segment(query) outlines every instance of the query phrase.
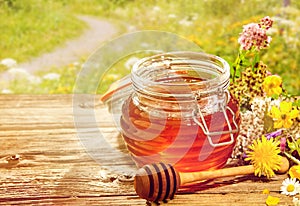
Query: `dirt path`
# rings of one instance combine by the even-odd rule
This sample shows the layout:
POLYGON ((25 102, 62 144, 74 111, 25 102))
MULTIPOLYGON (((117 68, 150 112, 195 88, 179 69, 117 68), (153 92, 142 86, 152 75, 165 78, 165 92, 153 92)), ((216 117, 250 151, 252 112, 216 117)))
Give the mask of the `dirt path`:
POLYGON ((100 46, 104 41, 108 40, 112 37, 117 33, 117 29, 113 25, 107 21, 88 16, 79 16, 78 18, 83 21, 86 22, 89 28, 78 38, 67 41, 65 45, 63 45, 52 52, 44 54, 27 62, 19 64, 18 67, 26 70, 31 73, 32 73, 38 70, 51 68, 52 67, 58 67, 66 65, 77 61, 84 56, 88 56, 100 46))

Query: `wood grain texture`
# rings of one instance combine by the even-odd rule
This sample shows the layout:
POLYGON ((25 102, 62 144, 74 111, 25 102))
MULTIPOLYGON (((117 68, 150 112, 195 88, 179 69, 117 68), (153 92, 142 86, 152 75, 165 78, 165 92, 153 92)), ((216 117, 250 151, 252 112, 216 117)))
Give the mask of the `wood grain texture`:
MULTIPOLYGON (((99 96, 91 95, 0 95, 0 205, 141 205, 145 205, 146 201, 138 197, 134 190, 133 183, 130 178, 136 169, 128 155, 124 144, 115 126, 115 122, 104 106, 99 103, 99 96)), ((263 180, 250 175, 246 177, 225 178, 198 184, 190 191, 181 190, 174 200, 168 202, 166 205, 265 205, 266 194, 262 194, 263 189, 269 189, 272 195, 282 198, 279 205, 292 205, 292 198, 279 194, 281 182, 288 175, 279 175, 270 180, 263 180)))

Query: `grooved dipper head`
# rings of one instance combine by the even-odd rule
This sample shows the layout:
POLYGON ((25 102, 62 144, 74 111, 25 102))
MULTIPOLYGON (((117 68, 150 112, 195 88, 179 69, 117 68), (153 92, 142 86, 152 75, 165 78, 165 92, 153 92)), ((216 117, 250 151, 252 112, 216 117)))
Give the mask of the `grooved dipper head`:
POLYGON ((136 192, 140 197, 149 201, 155 201, 153 202, 163 201, 169 199, 173 199, 174 196, 180 184, 180 180, 179 175, 175 170, 170 164, 159 163, 157 164, 146 165, 138 170, 134 180, 134 185, 136 192))

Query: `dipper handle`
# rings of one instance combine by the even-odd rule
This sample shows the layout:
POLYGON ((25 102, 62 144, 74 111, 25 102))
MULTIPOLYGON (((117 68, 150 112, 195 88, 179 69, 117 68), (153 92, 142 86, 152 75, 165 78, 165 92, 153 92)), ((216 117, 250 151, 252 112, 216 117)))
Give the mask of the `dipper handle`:
POLYGON ((253 165, 247 165, 245 166, 235 167, 219 169, 217 170, 203 171, 199 172, 183 173, 178 173, 180 174, 181 184, 182 185, 189 183, 211 179, 215 179, 216 178, 233 176, 246 175, 252 174, 254 173, 254 169, 253 165))
MULTIPOLYGON (((159 163, 144 166, 138 170, 134 180, 134 185, 136 192, 140 197, 149 201, 155 201, 153 202, 163 201, 168 199, 172 199, 180 186, 189 183, 216 178, 233 176, 254 174, 254 167, 251 165, 236 167, 219 169, 217 170, 205 171, 186 173, 177 172, 170 164, 159 163)), ((280 173, 285 173, 289 167, 289 163, 287 159, 283 156, 281 167, 277 172, 280 173)))

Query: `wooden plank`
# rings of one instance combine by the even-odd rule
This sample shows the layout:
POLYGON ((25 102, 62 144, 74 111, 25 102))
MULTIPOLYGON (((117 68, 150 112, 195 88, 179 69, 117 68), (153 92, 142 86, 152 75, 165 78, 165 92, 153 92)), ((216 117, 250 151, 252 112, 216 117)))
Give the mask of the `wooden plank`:
MULTIPOLYGON (((247 195, 249 194, 215 194, 217 195, 205 194, 201 195, 195 194, 190 194, 188 195, 179 195, 173 200, 169 201, 166 203, 161 203, 161 205, 169 206, 175 205, 179 206, 183 205, 196 206, 220 206, 218 205, 227 206, 247 206, 251 205, 260 206, 265 206, 266 204, 264 203, 267 196, 263 194, 252 196, 247 195)), ((112 205, 129 206, 136 205, 140 206, 146 204, 145 200, 142 200, 135 196, 113 196, 113 198, 110 196, 94 196, 76 197, 72 196, 68 197, 54 197, 46 199, 38 199, 34 200, 27 199, 13 200, 5 203, 16 205, 34 204, 35 205, 81 205, 108 206, 112 205)), ((293 205, 292 203, 288 203, 290 198, 288 197, 281 197, 281 202, 277 205, 293 205)))
MULTIPOLYGON (((105 106, 98 102, 99 96, 87 95, 0 95, 0 205, 23 205, 27 204, 38 205, 145 205, 146 201, 137 197, 133 188, 133 183, 130 178, 136 169, 128 155, 124 143, 115 127, 115 123, 105 106)), ((263 180, 253 176, 219 179, 194 186, 194 192, 182 190, 168 205, 265 205, 266 195, 262 194, 263 189, 270 189, 271 195, 280 197, 282 202, 278 205, 291 205, 292 198, 279 194, 281 182, 288 175, 279 175, 271 180, 263 180)))

